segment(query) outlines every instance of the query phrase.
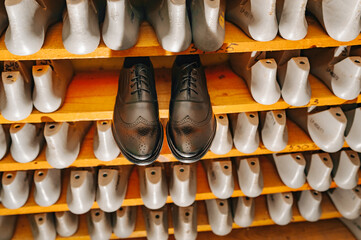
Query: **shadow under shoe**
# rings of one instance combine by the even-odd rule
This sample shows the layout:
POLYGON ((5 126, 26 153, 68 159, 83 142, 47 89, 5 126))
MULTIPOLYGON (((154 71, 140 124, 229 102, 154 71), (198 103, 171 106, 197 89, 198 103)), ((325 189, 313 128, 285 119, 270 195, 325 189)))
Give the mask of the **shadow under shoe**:
POLYGON ((179 161, 187 163, 197 161, 203 157, 209 149, 214 138, 216 130, 216 121, 212 111, 210 99, 208 92, 205 74, 198 55, 193 56, 189 55, 187 56, 178 56, 175 61, 172 71, 172 83, 171 98, 169 110, 169 120, 167 126, 167 138, 169 147, 173 154, 179 161))
POLYGON ((114 137, 123 155, 130 161, 139 165, 147 165, 152 163, 158 158, 163 142, 163 127, 159 120, 159 112, 155 84, 153 68, 149 58, 126 58, 120 75, 118 92, 115 105, 113 119, 113 131, 114 137))

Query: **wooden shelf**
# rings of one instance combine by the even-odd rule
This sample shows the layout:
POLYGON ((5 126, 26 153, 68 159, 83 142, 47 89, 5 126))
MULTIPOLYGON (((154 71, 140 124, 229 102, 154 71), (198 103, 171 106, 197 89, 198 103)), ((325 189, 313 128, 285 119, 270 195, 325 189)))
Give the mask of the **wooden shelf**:
MULTIPOLYGON (((118 51, 114 51, 106 47, 102 40, 96 51, 89 54, 83 55, 77 55, 69 53, 64 47, 62 41, 62 23, 58 23, 50 27, 46 34, 46 38, 42 49, 36 53, 28 56, 17 56, 12 54, 6 49, 4 41, 4 33, 0 40, 0 61, 9 60, 28 60, 51 59, 73 59, 96 58, 106 58, 132 56, 157 56, 181 54, 197 54, 204 53, 196 48, 193 44, 185 51, 180 53, 173 53, 163 50, 158 42, 152 27, 145 21, 140 28, 139 40, 135 47, 128 50, 118 51)), ((346 43, 337 41, 329 37, 317 21, 311 17, 307 17, 309 27, 307 36, 303 39, 298 41, 294 41, 286 40, 278 36, 273 40, 268 42, 259 42, 250 38, 234 25, 226 21, 226 33, 224 43, 220 49, 215 52, 223 53, 262 51, 284 50, 295 49, 303 49, 319 47, 332 47, 346 45, 361 45, 361 38, 360 34, 355 40, 346 43)))
MULTIPOLYGON (((62 187, 62 192, 60 198, 54 205, 47 207, 38 206, 35 202, 34 197, 34 187, 33 185, 27 203, 22 207, 18 209, 6 209, 0 203, 0 215, 28 214, 35 213, 50 212, 69 211, 66 201, 66 195, 69 178, 69 171, 68 169, 63 172, 62 187)), ((261 166, 264 182, 264 188, 262 194, 270 194, 280 192, 286 192, 299 191, 311 189, 311 188, 307 182, 302 187, 295 189, 290 188, 283 184, 278 174, 276 167, 270 159, 262 155, 261 160, 261 166)), ((140 195, 139 182, 137 169, 134 167, 130 176, 128 184, 128 189, 122 206, 144 205, 140 195)), ((206 173, 201 163, 197 163, 197 188, 196 201, 216 198, 209 187, 206 173)), ((240 189, 236 172, 234 171, 233 175, 234 175, 235 188, 232 197, 246 196, 240 189)), ((96 209, 100 207, 98 205, 95 201, 91 209, 96 209)), ((171 203, 173 202, 169 194, 167 199, 167 203, 171 203)), ((333 181, 330 187, 335 189, 336 185, 333 181)), ((361 177, 358 182, 361 184, 361 177)), ((166 165, 168 169, 171 166, 166 165)))
MULTIPOLYGON (((133 164, 121 155, 114 160, 106 162, 98 160, 94 155, 93 150, 93 142, 94 126, 88 133, 83 141, 79 155, 77 159, 70 167, 88 167, 105 166, 128 165, 133 164)), ((289 120, 287 120, 288 133, 289 137, 287 146, 282 152, 298 152, 319 150, 319 148, 302 129, 299 128, 296 124, 289 120)), ((41 153, 34 161, 27 163, 19 163, 13 160, 9 152, 0 162, 0 172, 9 171, 45 169, 52 168, 50 164, 46 161, 45 152, 45 146, 41 153)), ((269 150, 261 143, 258 149, 253 153, 249 154, 241 153, 235 147, 228 153, 224 155, 217 155, 209 151, 203 158, 203 160, 208 159, 223 158, 241 156, 248 156, 269 154, 274 153, 269 150)), ((158 159, 159 162, 174 162, 178 161, 171 153, 165 138, 164 139, 163 147, 161 151, 161 154, 158 159)), ((347 147, 346 142, 344 147, 347 147)))
MULTIPOLYGON (((99 120, 108 120, 112 119, 115 100, 117 92, 119 72, 92 72, 88 73, 80 73, 76 74, 68 89, 67 95, 63 106, 55 112, 51 113, 44 113, 34 110, 30 116, 23 120, 17 122, 53 122, 99 120)), ((227 64, 217 65, 219 66, 206 67, 207 82, 214 113, 217 114, 224 114, 255 111, 260 111, 281 109, 294 108, 281 99, 276 103, 272 105, 262 105, 256 102, 252 97, 245 82, 237 75, 233 72, 227 64)), ((357 99, 348 101, 338 98, 318 79, 311 75, 309 78, 312 90, 312 97, 309 104, 303 107, 316 105, 318 106, 357 103, 361 102, 360 95, 357 99)), ((159 104, 160 117, 164 119, 168 118, 169 112, 169 107, 171 83, 171 69, 155 69, 156 84, 159 104)), ((13 123, 0 115, 0 124, 13 123)))
MULTIPOLYGON (((273 225, 275 224, 268 214, 267 205, 265 196, 260 196, 255 199, 255 217, 251 227, 260 226, 273 225)), ((198 232, 210 232, 211 228, 208 222, 206 209, 204 201, 197 202, 197 220, 198 226, 197 228, 198 232)), ((31 233, 28 221, 25 216, 19 216, 16 229, 13 240, 31 238, 31 233)), ((335 208, 326 194, 323 194, 322 205, 322 212, 321 219, 329 219, 342 217, 341 215, 335 208)), ((137 217, 135 229, 129 238, 137 238, 146 236, 145 224, 141 209, 139 206, 137 213, 137 217)), ((78 231, 71 237, 66 239, 89 239, 88 232, 86 224, 85 215, 81 215, 80 218, 78 231)), ((302 222, 306 221, 300 214, 296 205, 294 202, 293 209, 293 215, 292 222, 302 222)), ((170 208, 168 209, 169 234, 174 234, 174 229, 172 223, 170 208)), ((233 229, 241 228, 233 222, 233 229)), ((111 238, 116 239, 117 237, 113 234, 111 238)), ((58 239, 62 239, 59 236, 58 239)))

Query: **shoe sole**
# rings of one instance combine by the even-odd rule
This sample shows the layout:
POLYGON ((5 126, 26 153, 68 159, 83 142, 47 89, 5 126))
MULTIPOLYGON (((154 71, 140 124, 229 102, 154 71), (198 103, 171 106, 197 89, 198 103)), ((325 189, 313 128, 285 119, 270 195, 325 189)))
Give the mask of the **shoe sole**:
POLYGON ((191 163, 199 161, 209 150, 215 136, 217 124, 216 119, 214 116, 213 118, 215 122, 213 131, 212 135, 207 144, 200 153, 196 154, 195 156, 189 157, 182 156, 182 155, 175 147, 170 137, 169 132, 169 122, 167 123, 166 132, 168 145, 172 153, 176 158, 178 160, 183 163, 191 163))
POLYGON ((159 156, 163 145, 164 133, 162 124, 159 121, 161 132, 161 136, 156 148, 152 156, 147 159, 143 160, 140 160, 136 158, 132 155, 127 153, 127 151, 122 147, 121 142, 118 138, 116 133, 114 125, 114 121, 113 120, 112 129, 115 140, 117 144, 120 149, 122 155, 124 155, 126 159, 135 164, 143 166, 151 164, 155 161, 156 161, 159 156))

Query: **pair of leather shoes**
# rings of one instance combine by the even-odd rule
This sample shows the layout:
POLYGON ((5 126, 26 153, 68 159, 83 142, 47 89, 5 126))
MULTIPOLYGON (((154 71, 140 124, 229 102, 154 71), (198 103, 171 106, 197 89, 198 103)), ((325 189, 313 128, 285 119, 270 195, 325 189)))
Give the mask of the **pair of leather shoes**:
MULTIPOLYGON (((130 161, 139 165, 148 165, 155 161, 159 156, 163 141, 163 127, 159 119, 159 111, 156 92, 153 66, 148 57, 144 58, 126 58, 119 80, 118 92, 115 105, 113 119, 113 133, 116 141, 124 156, 130 161)), ((206 82, 205 74, 200 62, 199 56, 178 56, 173 66, 172 73, 172 83, 169 120, 167 127, 167 138, 169 146, 174 156, 182 162, 193 162, 201 159, 209 149, 215 134, 216 126, 216 122, 212 110, 206 82)))

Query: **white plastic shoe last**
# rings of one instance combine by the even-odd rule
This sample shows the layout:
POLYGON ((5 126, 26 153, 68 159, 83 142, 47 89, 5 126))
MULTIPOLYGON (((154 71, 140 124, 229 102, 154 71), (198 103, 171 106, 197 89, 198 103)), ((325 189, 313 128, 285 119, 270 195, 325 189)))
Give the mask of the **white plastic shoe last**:
POLYGON ((347 100, 355 99, 359 95, 361 88, 361 56, 349 56, 350 47, 343 46, 336 48, 322 48, 303 51, 304 55, 308 57, 311 65, 311 73, 317 77, 338 97, 347 100))
POLYGON ((72 213, 77 214, 83 214, 89 211, 93 205, 95 198, 95 190, 96 192, 95 185, 94 176, 91 170, 71 170, 69 182, 67 189, 66 201, 69 209, 72 213))
POLYGON ((61 171, 58 169, 46 169, 40 170, 35 171, 34 176, 34 183, 35 187, 34 192, 34 198, 36 203, 40 206, 46 207, 55 204, 59 198, 61 193, 61 171))
MULTIPOLYGON (((231 66, 234 72, 243 78, 246 82, 253 98, 257 102, 264 105, 271 105, 277 102, 281 95, 281 91, 276 78, 277 68, 277 64, 274 59, 265 59, 267 53, 263 52, 258 52, 254 51, 254 52, 247 53, 231 54, 230 57, 231 66)), ((265 29, 263 25, 262 29, 265 29)))
POLYGON ((312 190, 304 190, 306 191, 301 191, 300 198, 299 198, 297 203, 299 211, 303 218, 304 218, 308 221, 313 222, 318 221, 320 218, 322 213, 321 204, 322 198, 322 194, 316 191, 312 190))
POLYGON ((14 234, 16 226, 17 216, 15 215, 8 215, 6 216, 0 216, 0 230, 1 234, 0 236, 0 240, 11 240, 14 234))
POLYGON ((109 213, 106 213, 97 209, 93 209, 87 213, 87 218, 88 232, 92 240, 99 240, 110 239, 110 237, 112 233, 112 229, 110 217, 109 213))
POLYGON ((234 178, 232 172, 232 162, 229 160, 207 160, 202 162, 207 173, 208 183, 212 192, 216 197, 221 199, 225 199, 229 198, 233 194, 234 188, 234 178))
POLYGON ((170 181, 169 192, 172 199, 175 205, 182 207, 186 207, 191 205, 195 200, 197 189, 197 172, 196 168, 198 163, 192 164, 184 164, 178 163, 171 166, 170 181))
POLYGON ((216 133, 211 146, 210 149, 213 153, 220 155, 226 154, 232 149, 233 143, 229 125, 228 116, 224 114, 225 115, 216 115, 217 125, 216 133))
POLYGON ((206 52, 218 50, 223 44, 225 36, 225 16, 226 0, 192 0, 190 6, 192 17, 191 16, 192 24, 192 34, 194 43, 196 47, 202 51, 206 51, 206 52))
POLYGON ((96 124, 96 130, 94 131, 93 144, 93 148, 94 154, 96 158, 102 161, 110 161, 116 158, 120 154, 120 150, 118 146, 115 141, 111 125, 111 121, 97 121, 96 124))
POLYGON ((193 205, 186 207, 179 207, 175 205, 172 206, 173 225, 174 227, 174 236, 176 240, 195 240, 197 237, 197 206, 195 202, 193 205))
POLYGON ((258 129, 259 121, 258 112, 247 112, 249 113, 241 112, 243 113, 234 114, 230 115, 232 125, 233 141, 235 146, 238 151, 245 153, 252 153, 258 149, 259 145, 259 136, 258 129))
POLYGON ((77 232, 79 225, 79 219, 78 215, 76 215, 68 211, 66 212, 58 212, 54 213, 54 217, 56 229, 57 234, 62 237, 69 237, 73 235, 77 232))
POLYGON ((220 236, 224 236, 228 234, 232 231, 232 224, 233 222, 231 213, 231 209, 227 200, 213 199, 209 199, 211 200, 205 200, 207 211, 208 221, 214 234, 220 236))
POLYGON ((80 148, 82 141, 88 130, 91 125, 91 122, 79 122, 73 123, 61 122, 56 123, 45 123, 44 136, 47 143, 46 150, 46 159, 52 167, 60 169, 65 168, 69 166, 75 161, 79 154, 80 148))
POLYGON ((56 233, 53 216, 53 213, 38 213, 40 214, 30 215, 29 218, 32 234, 34 240, 49 240, 56 239, 56 233))
POLYGON ((293 212, 292 214, 293 197, 292 193, 274 193, 276 194, 271 194, 267 195, 267 201, 268 211, 272 219, 276 224, 281 225, 287 225, 292 220, 293 212))
POLYGON ((192 36, 190 24, 188 17, 186 4, 186 0, 155 0, 149 2, 148 6, 146 6, 146 10, 147 18, 153 27, 157 36, 159 42, 163 49, 167 51, 174 52, 180 52, 186 50, 190 45, 192 40, 192 36))
POLYGON ((338 187, 345 189, 353 189, 358 184, 359 174, 358 174, 360 166, 360 160, 358 155, 356 152, 349 150, 343 150, 339 152, 331 155, 333 162, 334 167, 332 172, 333 178, 338 187))
POLYGON ((255 213, 255 205, 254 200, 253 198, 245 197, 239 197, 237 198, 233 198, 232 200, 234 216, 234 221, 238 226, 243 227, 249 227, 252 223, 254 219, 255 213))
POLYGON ((138 170, 140 189, 140 194, 145 206, 150 209, 158 209, 164 206, 166 202, 168 195, 168 188, 164 170, 164 166, 159 163, 157 163, 147 166, 138 166, 138 170))
POLYGON ((301 187, 305 184, 306 178, 304 171, 305 171, 306 162, 303 155, 300 153, 289 153, 285 154, 273 154, 273 158, 279 175, 283 183, 287 186, 291 188, 296 189, 301 187))
POLYGON ((8 25, 8 19, 5 7, 4 5, 4 1, 1 1, 0 4, 0 34, 2 34, 5 29, 8 25))
POLYGON ((268 150, 275 152, 281 151, 287 146, 288 140, 288 131, 286 123, 286 115, 285 110, 272 110, 274 111, 261 112, 261 119, 262 127, 261 134, 263 143, 268 150))
POLYGON ((314 143, 321 149, 326 152, 335 152, 339 151, 342 147, 344 143, 344 134, 346 126, 346 118, 340 107, 332 107, 328 109, 321 108, 317 108, 311 112, 307 112, 307 109, 292 109, 287 111, 287 116, 300 126, 305 132, 309 134, 314 143))
POLYGON ((333 203, 340 214, 345 218, 350 220, 355 219, 359 217, 361 213, 361 190, 360 186, 355 187, 357 188, 351 189, 347 189, 337 188, 329 190, 328 193, 333 203))
POLYGON ((8 127, 5 127, 5 125, 1 125, 0 123, 0 160, 6 155, 10 147, 11 141, 9 133, 9 131, 8 127))
POLYGON ((33 54, 39 51, 43 45, 48 26, 56 22, 60 19, 64 6, 64 1, 42 0, 5 0, 5 6, 9 20, 9 26, 5 34, 5 43, 6 47, 12 54, 24 56, 33 54))
POLYGON ((358 152, 361 152, 361 127, 359 123, 361 122, 361 108, 354 108, 356 109, 349 110, 344 112, 347 119, 347 123, 345 133, 345 140, 351 149, 358 152))
POLYGON ((41 112, 46 113, 54 112, 59 109, 62 105, 66 96, 67 88, 73 77, 74 73, 72 64, 70 60, 52 60, 48 61, 37 61, 37 65, 33 66, 32 70, 32 74, 34 79, 33 100, 34 107, 41 112))
POLYGON ((339 218, 339 219, 352 233, 357 240, 361 239, 361 216, 355 219, 351 220, 344 218, 339 218))
POLYGON ((100 42, 100 30, 99 21, 105 6, 105 1, 93 0, 66 0, 67 10, 63 16, 63 21, 62 38, 64 47, 72 54, 87 54, 93 52, 98 46, 100 42))
POLYGON ((107 212, 113 212, 120 208, 122 204, 126 194, 128 185, 128 181, 130 173, 132 169, 132 165, 127 165, 123 166, 120 166, 113 169, 105 168, 99 169, 98 176, 98 184, 96 196, 96 200, 101 210, 107 212))
POLYGON ((126 238, 130 236, 133 232, 134 231, 136 222, 137 212, 138 207, 136 206, 125 206, 127 207, 122 207, 112 214, 113 231, 116 236, 120 238, 126 238))
POLYGON ((4 172, 2 176, 2 187, 0 193, 0 197, 2 205, 6 208, 11 209, 16 209, 21 207, 27 202, 29 195, 30 186, 29 179, 28 175, 26 171, 17 171, 15 172, 4 172))
POLYGON ((228 0, 227 5, 226 18, 235 24, 243 30, 246 34, 252 38, 257 41, 269 41, 273 40, 276 36, 278 31, 278 26, 276 14, 276 0, 228 0))
POLYGON ((148 240, 167 240, 169 235, 168 234, 168 206, 164 206, 164 207, 158 210, 150 210, 143 206, 142 208, 143 210, 143 214, 145 221, 147 237, 148 240))
POLYGON ((42 125, 37 125, 29 123, 19 123, 15 124, 12 124, 9 131, 10 133, 12 143, 10 149, 11 154, 13 159, 18 162, 23 163, 31 162, 36 159, 42 149, 44 143, 43 130, 42 125))
POLYGON ((259 196, 262 192, 264 185, 263 179, 263 175, 261 170, 259 158, 250 158, 242 159, 238 158, 235 160, 237 168, 238 182, 242 192, 247 196, 251 197, 255 197, 259 196))
MULTIPOLYGON (((300 50, 290 50, 288 51, 282 51, 268 52, 266 57, 271 57, 275 59, 278 67, 277 71, 277 75, 278 81, 282 89, 282 97, 287 104, 294 106, 303 106, 308 104, 311 98, 311 87, 308 79, 309 75, 310 68, 310 64, 307 57, 300 57, 300 50)), ((290 0, 293 2, 297 2, 298 1, 290 0)))
POLYGON ((32 79, 30 73, 28 64, 25 64, 21 62, 4 62, 4 72, 2 72, 2 81, 0 85, 0 93, 1 99, 0 103, 1 109, 1 113, 5 119, 12 121, 19 121, 24 119, 28 117, 31 113, 33 109, 33 105, 31 97, 32 79))
POLYGON ((307 34, 308 26, 305 15, 306 7, 308 0, 277 0, 277 16, 279 24, 279 32, 281 36, 285 39, 290 40, 300 40, 304 38, 307 34))
POLYGON ((305 154, 305 158, 307 159, 307 181, 311 187, 311 188, 321 192, 328 190, 332 182, 332 180, 331 173, 333 168, 333 164, 332 159, 328 153, 312 153, 314 154, 310 155, 305 154))
POLYGON ((102 29, 102 36, 103 40, 107 47, 113 50, 124 50, 128 49, 132 47, 137 43, 140 25, 143 18, 143 13, 133 6, 131 0, 107 0, 107 4, 105 13, 105 17, 102 29))
POLYGON ((350 41, 356 38, 359 34, 361 30, 361 22, 360 18, 361 14, 361 0, 351 0, 347 1, 347 5, 343 0, 308 0, 307 9, 313 14, 314 14, 319 21, 323 26, 327 32, 329 36, 336 40, 345 42, 350 41))

